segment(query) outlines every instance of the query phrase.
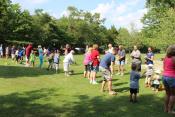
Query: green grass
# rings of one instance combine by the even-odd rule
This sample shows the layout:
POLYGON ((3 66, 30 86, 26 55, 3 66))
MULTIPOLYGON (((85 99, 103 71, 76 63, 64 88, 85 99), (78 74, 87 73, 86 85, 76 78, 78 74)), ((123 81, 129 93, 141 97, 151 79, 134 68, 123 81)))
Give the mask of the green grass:
MULTIPOLYGON (((114 90, 118 92, 118 95, 114 96, 109 96, 107 92, 103 93, 100 92, 100 85, 90 85, 88 80, 82 77, 83 69, 82 62, 84 57, 79 55, 75 57, 78 65, 73 65, 72 68, 75 72, 75 74, 68 78, 64 77, 64 73, 61 71, 58 75, 53 71, 48 71, 44 69, 32 68, 26 68, 21 65, 17 65, 9 60, 8 59, 8 64, 5 59, 0 59, 0 117, 172 117, 163 112, 163 102, 164 92, 160 92, 156 94, 150 89, 144 88, 144 79, 140 79, 140 86, 139 103, 135 104, 129 103, 129 64, 127 67, 126 75, 123 77, 118 76, 114 76, 113 86, 114 90)), ((98 73, 98 81, 100 82, 102 79, 98 73)), ((156 59, 161 58, 163 55, 158 55, 156 59)))

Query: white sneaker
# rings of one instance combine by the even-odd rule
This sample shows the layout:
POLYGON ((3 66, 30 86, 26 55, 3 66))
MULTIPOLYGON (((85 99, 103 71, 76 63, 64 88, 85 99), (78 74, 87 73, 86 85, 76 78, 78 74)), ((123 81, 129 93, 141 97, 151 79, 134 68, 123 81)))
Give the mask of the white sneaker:
POLYGON ((99 83, 95 82, 97 81, 93 81, 92 84, 94 84, 94 85, 99 83))

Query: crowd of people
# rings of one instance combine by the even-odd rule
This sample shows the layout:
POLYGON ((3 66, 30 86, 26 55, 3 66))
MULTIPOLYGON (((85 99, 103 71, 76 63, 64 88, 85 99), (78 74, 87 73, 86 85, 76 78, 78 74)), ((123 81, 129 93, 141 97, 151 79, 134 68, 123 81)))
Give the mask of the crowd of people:
MULTIPOLYGON (((102 93, 107 82, 108 84, 108 90, 110 95, 112 95, 116 94, 116 92, 112 90, 112 78, 115 72, 114 71, 114 66, 116 63, 118 67, 118 71, 117 75, 119 75, 123 76, 124 74, 124 67, 126 60, 126 54, 124 49, 121 45, 117 48, 112 47, 112 43, 108 45, 109 48, 105 53, 104 57, 101 60, 98 50, 98 44, 97 46, 96 44, 86 50, 88 50, 85 55, 84 64, 85 68, 84 77, 87 77, 89 79, 91 84, 97 84, 96 79, 96 73, 98 72, 99 68, 102 73, 102 76, 104 79, 102 83, 101 89, 102 93)), ((147 67, 146 72, 144 72, 145 76, 146 76, 145 81, 145 87, 152 87, 153 91, 157 92, 161 89, 165 89, 166 95, 165 102, 164 111, 170 114, 175 114, 174 110, 173 109, 175 102, 175 45, 172 45, 167 48, 166 55, 163 60, 163 70, 162 72, 159 68, 157 69, 154 68, 154 54, 151 47, 148 48, 148 51, 144 59, 145 59, 147 67), (161 82, 162 80, 163 85, 162 87, 161 82)), ((130 102, 137 102, 137 94, 139 91, 139 79, 140 79, 142 75, 141 74, 142 64, 141 53, 135 45, 134 48, 130 56, 131 56, 132 60, 131 64, 130 81, 130 102)))
MULTIPOLYGON (((154 68, 154 54, 151 47, 148 48, 148 52, 144 58, 146 66, 146 71, 141 75, 143 61, 141 55, 142 55, 137 46, 134 46, 131 54, 130 55, 131 59, 130 84, 130 102, 137 103, 137 95, 139 91, 139 79, 145 75, 145 87, 149 87, 157 93, 163 86, 166 92, 165 107, 165 112, 169 113, 174 114, 173 108, 175 101, 175 45, 171 45, 173 46, 168 47, 163 63, 163 71, 154 68)), ((105 55, 100 59, 100 53, 98 50, 98 46, 99 45, 95 44, 91 46, 87 46, 84 56, 83 64, 85 69, 84 72, 84 77, 89 79, 89 83, 94 85, 99 83, 96 80, 97 73, 100 71, 103 77, 103 81, 101 87, 101 91, 104 92, 105 90, 105 84, 109 88, 107 89, 109 94, 112 95, 118 94, 112 88, 112 80, 114 75, 120 75, 121 77, 125 75, 126 53, 125 48, 121 45, 117 48, 110 44, 108 46, 108 50, 105 51, 105 55), (116 71, 115 66, 118 66, 116 71)), ((46 58, 48 62, 48 70, 53 69, 57 72, 59 68, 60 58, 60 51, 56 49, 55 50, 51 50, 44 48, 40 45, 36 48, 33 48, 31 43, 27 47, 17 48, 14 46, 5 48, 5 53, 3 50, 3 46, 1 43, 0 48, 0 57, 3 57, 4 52, 7 60, 11 54, 11 59, 19 63, 23 61, 25 55, 26 59, 26 66, 30 66, 34 67, 36 59, 36 53, 38 53, 39 61, 39 68, 42 68, 43 64, 44 58, 46 58)), ((71 64, 75 63, 74 56, 74 51, 68 43, 64 49, 64 55, 63 66, 66 78, 73 73, 70 69, 71 64)))

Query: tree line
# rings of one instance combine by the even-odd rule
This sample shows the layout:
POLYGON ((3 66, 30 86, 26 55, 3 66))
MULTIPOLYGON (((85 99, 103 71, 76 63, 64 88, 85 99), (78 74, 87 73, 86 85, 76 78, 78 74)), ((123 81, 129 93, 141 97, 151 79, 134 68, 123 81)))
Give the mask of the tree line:
POLYGON ((150 46, 158 50, 164 51, 168 45, 175 42, 174 36, 175 38, 175 4, 174 0, 160 0, 162 1, 154 0, 147 0, 146 5, 148 12, 142 19, 144 26, 142 30, 138 31, 134 29, 134 25, 131 25, 131 30, 129 31, 125 28, 121 28, 117 29, 114 25, 107 29, 104 24, 106 19, 102 19, 98 13, 92 14, 91 12, 80 10, 75 7, 71 6, 67 8, 68 16, 63 16, 58 19, 52 16, 48 13, 39 8, 35 10, 34 14, 32 14, 27 10, 22 10, 20 4, 14 4, 9 0, 0 0, 0 43, 12 43, 16 42, 23 43, 33 43, 34 45, 53 46, 60 47, 68 43, 75 46, 80 47, 85 47, 85 45, 90 45, 95 43, 105 47, 109 43, 113 44, 118 45, 122 44, 129 51, 132 49, 133 45, 137 45, 141 50, 146 50, 144 49, 150 46))

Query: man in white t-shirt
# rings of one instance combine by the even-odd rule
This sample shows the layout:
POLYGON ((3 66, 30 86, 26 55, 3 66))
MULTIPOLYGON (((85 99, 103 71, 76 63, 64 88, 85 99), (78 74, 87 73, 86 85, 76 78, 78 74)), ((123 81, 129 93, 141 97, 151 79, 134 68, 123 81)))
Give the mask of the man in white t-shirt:
POLYGON ((70 53, 68 53, 65 57, 63 61, 64 73, 65 71, 65 76, 69 76, 69 72, 70 64, 74 63, 74 56, 73 58, 74 51, 72 50, 71 49, 70 53))
POLYGON ((108 49, 109 47, 108 52, 111 53, 113 52, 113 48, 112 44, 108 44, 108 49))

